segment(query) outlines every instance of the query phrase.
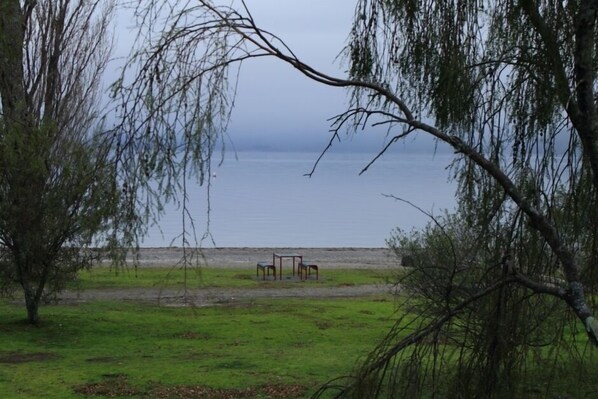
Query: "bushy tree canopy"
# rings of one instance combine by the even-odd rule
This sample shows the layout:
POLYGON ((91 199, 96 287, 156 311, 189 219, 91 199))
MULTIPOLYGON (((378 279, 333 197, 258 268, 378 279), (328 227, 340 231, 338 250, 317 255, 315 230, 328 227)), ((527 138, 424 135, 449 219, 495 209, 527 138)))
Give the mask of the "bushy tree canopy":
POLYGON ((119 197, 114 185, 116 176, 108 139, 99 135, 101 121, 97 95, 101 76, 108 59, 110 47, 109 20, 114 4, 100 1, 10 1, 0 3, 0 282, 7 293, 18 286, 23 289, 30 323, 38 322, 38 307, 41 300, 52 295, 89 262, 91 253, 82 249, 92 244, 95 233, 105 231, 116 210, 119 197))
MULTIPOLYGON (((112 0, 7 0, 0 2, 0 286, 6 294, 19 287, 23 290, 30 323, 37 323, 40 300, 51 296, 84 267, 107 252, 120 260, 129 248, 136 246, 150 223, 159 217, 164 202, 175 200, 177 192, 184 192, 186 179, 191 173, 203 174, 212 150, 210 120, 202 120, 191 100, 189 109, 166 108, 164 103, 154 103, 150 91, 137 98, 134 92, 111 92, 115 97, 132 99, 120 102, 117 111, 107 106, 102 84, 112 48, 112 23, 117 2, 112 0), (165 130, 160 122, 182 122, 165 130)), ((184 245, 190 246, 189 228, 182 233, 184 245)), ((159 87, 164 95, 168 94, 165 87, 159 87)))

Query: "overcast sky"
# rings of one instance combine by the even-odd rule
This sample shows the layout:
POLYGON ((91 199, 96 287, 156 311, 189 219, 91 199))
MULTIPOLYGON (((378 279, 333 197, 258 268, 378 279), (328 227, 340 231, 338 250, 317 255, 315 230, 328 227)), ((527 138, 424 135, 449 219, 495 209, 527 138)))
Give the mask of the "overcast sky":
MULTIPOLYGON (((289 66, 275 59, 258 59, 245 63, 241 73, 237 100, 230 127, 230 133, 236 145, 243 147, 250 142, 276 147, 311 146, 322 147, 329 139, 329 118, 343 111, 346 105, 347 90, 323 86, 308 79, 289 66)), ((351 25, 356 0, 327 0, 317 1, 285 0, 248 0, 247 4, 259 26, 275 33, 285 41, 302 60, 319 70, 338 76, 344 76, 342 62, 337 57, 345 45, 351 25)))
MULTIPOLYGON (((346 89, 325 86, 310 80, 288 65, 276 59, 251 59, 244 63, 241 72, 235 106, 228 132, 235 147, 240 150, 249 148, 279 150, 322 150, 330 139, 330 123, 328 119, 346 110, 348 94, 346 89)), ((305 62, 319 70, 335 76, 345 77, 346 64, 339 55, 347 43, 357 0, 245 0, 258 26, 276 34, 305 62)), ((334 146, 334 150, 359 150, 374 151, 382 148, 386 141, 384 129, 369 129, 334 146)), ((117 53, 127 53, 122 48, 127 36, 121 38, 117 53)), ((413 150, 419 147, 410 142, 408 146, 398 144, 404 149, 413 150)), ((221 0, 222 4, 230 4, 228 0, 221 0)), ((239 0, 230 0, 239 4, 239 0)), ((122 28, 118 30, 122 36, 122 28)))

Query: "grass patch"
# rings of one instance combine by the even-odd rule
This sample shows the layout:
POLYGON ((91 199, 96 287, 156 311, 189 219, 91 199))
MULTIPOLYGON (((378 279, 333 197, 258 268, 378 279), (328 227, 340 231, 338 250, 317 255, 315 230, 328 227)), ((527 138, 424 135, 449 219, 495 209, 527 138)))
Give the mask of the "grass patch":
MULTIPOLYGON (((334 299, 256 299, 210 307, 188 308, 164 307, 132 302, 94 301, 77 305, 44 306, 42 324, 36 328, 23 322, 24 312, 23 306, 0 301, 0 398, 73 398, 96 397, 145 398, 306 398, 319 386, 332 378, 350 373, 356 361, 368 354, 390 329, 396 317, 394 297, 389 296, 334 299)), ((317 286, 328 287, 382 283, 387 277, 384 270, 331 270, 319 281, 262 281, 255 278, 255 270, 202 268, 200 273, 191 275, 198 287, 219 287, 242 288, 317 286)), ((79 286, 83 288, 140 288, 157 286, 181 287, 185 280, 184 270, 164 268, 143 268, 126 271, 116 275, 106 267, 80 273, 79 286)), ((573 397, 594 397, 598 392, 591 376, 580 377, 574 360, 563 359, 557 378, 540 362, 531 366, 533 378, 525 384, 525 398, 546 398, 547 392, 569 394, 573 397)))
POLYGON ((176 267, 143 267, 117 270, 106 267, 98 267, 79 272, 78 280, 70 287, 84 289, 122 288, 148 288, 152 287, 181 288, 186 284, 191 288, 211 287, 216 288, 233 288, 295 287, 299 284, 320 287, 337 287, 384 283, 390 278, 390 271, 383 269, 333 269, 321 271, 319 280, 307 280, 301 281, 297 279, 289 280, 261 280, 261 274, 257 278, 255 268, 190 268, 186 270, 176 267))
POLYGON ((0 368, 0 398, 79 398, 95 395, 132 398, 171 397, 304 397, 330 378, 348 373, 357 359, 370 351, 393 323, 393 303, 391 298, 363 298, 316 300, 294 299, 256 300, 240 305, 197 308, 164 308, 137 303, 93 302, 75 306, 49 306, 44 309, 44 320, 39 328, 22 323, 23 307, 0 302, 0 359, 5 359, 0 368), (206 396, 190 396, 191 392, 207 392, 206 396))
MULTIPOLYGON (((44 320, 38 328, 23 323, 23 307, 0 301, 0 398, 72 398, 95 397, 146 398, 306 398, 321 384, 332 378, 350 373, 356 361, 370 352, 390 328, 396 317, 394 300, 389 295, 363 298, 339 299, 262 299, 220 306, 195 308, 168 308, 129 302, 96 301, 74 306, 49 306, 44 308, 44 320)), ((581 376, 575 360, 563 358, 557 373, 550 367, 545 367, 539 354, 520 393, 528 398, 563 397, 594 397, 598 392, 591 375, 581 376)))

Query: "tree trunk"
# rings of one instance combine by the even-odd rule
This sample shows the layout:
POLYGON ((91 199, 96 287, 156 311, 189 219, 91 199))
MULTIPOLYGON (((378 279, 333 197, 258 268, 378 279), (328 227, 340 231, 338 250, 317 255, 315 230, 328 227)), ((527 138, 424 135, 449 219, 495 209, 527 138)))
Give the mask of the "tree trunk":
POLYGON ((2 104, 3 118, 3 122, 10 125, 22 123, 27 114, 26 111, 26 95, 24 86, 23 57, 24 28, 23 21, 23 16, 20 4, 18 0, 2 0, 0 3, 0 89, 2 104))
POLYGON ((25 283, 23 287, 24 288, 26 308, 27 310, 27 323, 35 325, 39 322, 39 305, 41 296, 36 294, 35 290, 30 287, 25 286, 25 283))
POLYGON ((26 297, 27 319, 28 323, 31 324, 36 325, 39 321, 39 315, 38 311, 39 307, 39 301, 34 298, 32 299, 27 299, 26 297))
POLYGON ((24 260, 23 263, 15 265, 19 271, 20 283, 23 289, 24 296, 27 313, 27 322, 31 324, 36 325, 39 321, 39 308, 48 277, 49 267, 44 263, 36 264, 28 260, 24 260))

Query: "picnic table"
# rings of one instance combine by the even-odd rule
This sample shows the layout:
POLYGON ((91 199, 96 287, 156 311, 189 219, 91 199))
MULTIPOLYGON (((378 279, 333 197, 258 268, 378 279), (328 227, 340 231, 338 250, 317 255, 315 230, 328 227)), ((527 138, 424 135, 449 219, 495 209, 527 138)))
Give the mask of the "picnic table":
POLYGON ((293 263, 293 276, 295 275, 295 271, 296 259, 300 260, 299 261, 299 264, 301 264, 303 259, 303 256, 297 253, 293 253, 289 252, 290 253, 273 253, 273 260, 272 264, 276 267, 276 262, 278 259, 279 269, 279 279, 282 280, 282 273, 283 259, 287 258, 288 259, 292 259, 293 263))

